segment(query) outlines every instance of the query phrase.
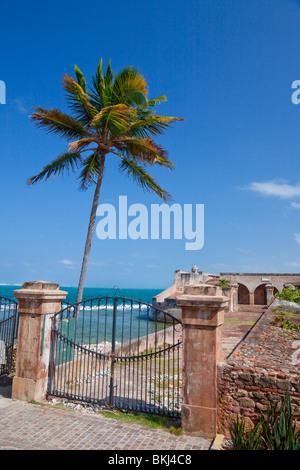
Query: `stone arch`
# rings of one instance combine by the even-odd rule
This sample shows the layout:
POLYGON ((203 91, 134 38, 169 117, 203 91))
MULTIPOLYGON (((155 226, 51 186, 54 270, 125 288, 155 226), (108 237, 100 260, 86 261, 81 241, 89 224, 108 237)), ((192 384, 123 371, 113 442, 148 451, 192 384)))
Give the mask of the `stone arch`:
POLYGON ((259 287, 258 285, 254 291, 254 304, 257 305, 267 305, 266 286, 266 284, 260 284, 259 287))
POLYGON ((250 304, 250 294, 249 290, 244 284, 238 283, 238 304, 250 304))

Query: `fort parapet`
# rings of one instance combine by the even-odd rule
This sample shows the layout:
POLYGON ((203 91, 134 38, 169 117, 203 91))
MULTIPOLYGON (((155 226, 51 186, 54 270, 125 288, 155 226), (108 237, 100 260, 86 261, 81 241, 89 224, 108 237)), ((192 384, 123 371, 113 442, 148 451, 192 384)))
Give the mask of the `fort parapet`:
POLYGON ((177 303, 177 298, 182 295, 186 286, 195 286, 200 284, 217 285, 223 279, 229 281, 229 287, 223 287, 223 293, 229 300, 227 310, 236 311, 239 304, 258 305, 270 305, 274 299, 275 293, 282 291, 285 286, 290 286, 300 287, 300 274, 288 273, 224 273, 214 274, 203 271, 199 271, 195 264, 191 271, 179 270, 175 271, 173 284, 152 299, 153 305, 167 311, 177 318, 181 319, 181 310, 177 303))

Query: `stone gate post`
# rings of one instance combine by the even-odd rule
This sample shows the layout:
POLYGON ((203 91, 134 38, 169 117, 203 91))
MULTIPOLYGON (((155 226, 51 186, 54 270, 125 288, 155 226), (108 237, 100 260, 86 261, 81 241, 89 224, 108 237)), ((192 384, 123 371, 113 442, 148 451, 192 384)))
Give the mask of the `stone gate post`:
POLYGON ((266 291, 266 302, 267 306, 271 305, 274 299, 274 287, 271 283, 267 283, 265 287, 266 291))
POLYGON ((182 310, 183 334, 183 393, 182 416, 182 426, 184 433, 207 438, 215 437, 217 430, 217 363, 222 360, 222 327, 224 320, 224 309, 228 303, 228 299, 222 295, 222 288, 201 283, 201 285, 185 287, 183 295, 177 297, 177 302, 182 310))
POLYGON ((43 401, 46 396, 49 368, 51 336, 51 323, 53 315, 59 311, 61 307, 61 301, 66 298, 67 292, 60 290, 59 284, 42 281, 22 283, 22 289, 14 291, 14 296, 19 302, 19 326, 16 365, 16 373, 13 380, 12 395, 12 399, 19 399, 29 401, 43 401))

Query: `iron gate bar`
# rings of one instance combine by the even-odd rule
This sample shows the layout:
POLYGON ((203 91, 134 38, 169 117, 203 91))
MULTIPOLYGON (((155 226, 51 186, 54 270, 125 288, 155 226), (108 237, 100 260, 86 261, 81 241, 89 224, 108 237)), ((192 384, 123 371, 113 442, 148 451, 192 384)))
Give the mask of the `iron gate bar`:
POLYGON ((117 304, 117 298, 114 298, 113 311, 113 315, 112 336, 112 347, 110 356, 111 360, 111 364, 110 383, 110 396, 109 403, 112 407, 114 399, 114 374, 115 356, 115 352, 116 332, 116 324, 117 304))
POLYGON ((0 296, 0 334, 2 359, 3 363, 0 363, 0 375, 7 375, 11 373, 13 369, 13 356, 14 348, 18 333, 18 302, 12 299, 0 296))
POLYGON ((181 322, 168 313, 145 302, 120 297, 106 296, 86 300, 74 305, 68 305, 55 315, 53 323, 52 348, 48 395, 65 397, 75 400, 106 404, 116 407, 179 417, 180 412, 179 406, 180 392, 180 347, 182 342, 176 333, 180 333, 176 327, 182 328, 181 322), (151 312, 163 316, 163 322, 151 321, 149 317, 151 312), (106 354, 106 341, 110 339, 110 352, 106 354), (55 364, 55 357, 61 359, 61 364, 55 364), (137 303, 135 322, 132 315, 137 303), (107 313, 112 307, 112 317, 107 313), (173 344, 166 343, 166 331, 168 335, 168 342, 173 344), (102 343, 104 351, 99 351, 102 343), (70 329, 73 336, 70 340, 70 329), (62 328, 67 321, 66 328, 62 328), (122 341, 117 344, 117 339, 122 341))

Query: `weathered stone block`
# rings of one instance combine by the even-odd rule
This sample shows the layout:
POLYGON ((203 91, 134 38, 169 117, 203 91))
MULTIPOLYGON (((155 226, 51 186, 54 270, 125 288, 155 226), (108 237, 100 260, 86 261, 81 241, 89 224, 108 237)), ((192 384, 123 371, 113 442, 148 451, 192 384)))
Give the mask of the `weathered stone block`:
POLYGON ((239 375, 239 379, 248 384, 252 384, 253 382, 253 378, 251 374, 247 372, 243 373, 240 373, 239 375))
POLYGON ((258 403, 256 403, 256 408, 261 411, 267 411, 268 409, 268 404, 258 403))
POLYGON ((292 387, 290 382, 288 380, 278 379, 277 381, 277 385, 279 389, 288 391, 291 390, 292 387))
POLYGON ((239 404, 243 407, 249 408, 253 408, 255 407, 255 403, 253 399, 243 397, 238 399, 239 404))

